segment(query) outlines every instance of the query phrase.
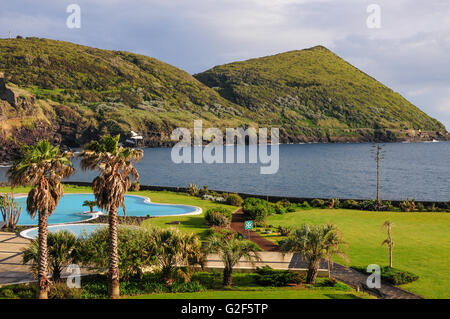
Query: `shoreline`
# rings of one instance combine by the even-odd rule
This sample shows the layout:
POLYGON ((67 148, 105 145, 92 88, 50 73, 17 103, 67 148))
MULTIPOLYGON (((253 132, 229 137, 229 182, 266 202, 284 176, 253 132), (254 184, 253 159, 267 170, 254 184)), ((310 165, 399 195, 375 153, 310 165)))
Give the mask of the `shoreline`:
MULTIPOLYGON (((445 139, 437 140, 411 140, 383 141, 348 141, 344 142, 336 141, 328 141, 322 142, 318 141, 306 142, 284 142, 273 145, 314 145, 318 144, 323 145, 333 145, 362 144, 409 144, 422 143, 426 144, 431 143, 435 143, 450 142, 450 138, 445 139)), ((172 146, 167 143, 146 145, 142 147, 134 147, 139 149, 168 148, 173 147, 176 143, 174 142, 172 146)), ((13 161, 7 161, 0 157, 0 168, 8 168, 12 166, 13 161)), ((82 148, 81 146, 69 147, 63 144, 59 144, 60 150, 68 150, 73 151, 82 148)), ((242 144, 223 144, 223 147, 236 146, 242 144)), ((209 144, 205 142, 202 146, 203 148, 209 144)), ((247 142, 245 146, 249 145, 247 142)), ((257 145, 261 145, 258 142, 257 145)), ((193 144, 191 147, 195 147, 193 144)))

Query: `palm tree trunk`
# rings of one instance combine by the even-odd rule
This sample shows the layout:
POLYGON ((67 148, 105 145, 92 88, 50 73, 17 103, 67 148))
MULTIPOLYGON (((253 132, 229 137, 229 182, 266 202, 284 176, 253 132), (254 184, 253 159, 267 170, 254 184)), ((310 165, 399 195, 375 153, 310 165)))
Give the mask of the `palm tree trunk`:
POLYGON ((227 287, 233 286, 232 285, 232 275, 233 269, 228 267, 225 267, 224 270, 223 281, 223 285, 227 287))
POLYGON ((389 247, 389 254, 390 266, 392 269, 393 265, 393 248, 391 244, 389 247))
POLYGON ((165 283, 168 288, 172 287, 173 283, 172 268, 170 267, 164 267, 162 270, 163 278, 165 283))
POLYGON ((39 211, 38 230, 38 242, 39 246, 38 251, 38 285, 36 293, 36 297, 39 299, 48 299, 48 291, 50 283, 48 277, 48 262, 47 239, 47 212, 43 212, 39 211))
POLYGON ((307 284, 315 284, 316 279, 318 274, 318 271, 320 263, 320 259, 318 260, 311 260, 309 263, 307 276, 306 281, 307 284))
POLYGON ((117 207, 111 207, 109 214, 109 270, 108 274, 109 280, 109 297, 112 299, 118 299, 120 296, 119 278, 118 257, 118 228, 117 207))

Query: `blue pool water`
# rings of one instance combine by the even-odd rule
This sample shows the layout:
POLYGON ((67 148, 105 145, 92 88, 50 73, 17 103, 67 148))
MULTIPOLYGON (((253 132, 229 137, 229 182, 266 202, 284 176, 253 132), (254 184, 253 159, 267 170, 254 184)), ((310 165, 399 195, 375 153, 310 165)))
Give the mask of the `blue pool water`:
MULTIPOLYGON (((108 226, 105 224, 68 224, 64 225, 53 225, 48 227, 48 232, 68 231, 72 233, 76 236, 79 237, 83 235, 89 235, 94 231, 100 228, 108 226)), ((38 234, 38 228, 32 228, 21 233, 22 236, 28 238, 32 239, 37 238, 38 234)))
MULTIPOLYGON (((55 211, 48 219, 48 224, 75 223, 85 221, 93 217, 89 214, 81 214, 84 212, 89 211, 89 207, 83 207, 82 205, 85 200, 95 200, 94 195, 92 194, 66 194, 60 201, 55 211)), ((182 205, 178 205, 158 204, 145 202, 145 198, 137 196, 127 195, 125 197, 125 203, 127 216, 136 216, 140 217, 153 216, 151 217, 161 216, 182 215, 196 212, 197 208, 192 206, 182 205)), ((37 225, 37 215, 33 220, 26 211, 26 197, 17 198, 17 201, 23 208, 18 225, 37 225)), ((119 210, 119 216, 124 214, 121 207, 119 210)), ((99 210, 96 206, 93 211, 97 211, 99 210)))

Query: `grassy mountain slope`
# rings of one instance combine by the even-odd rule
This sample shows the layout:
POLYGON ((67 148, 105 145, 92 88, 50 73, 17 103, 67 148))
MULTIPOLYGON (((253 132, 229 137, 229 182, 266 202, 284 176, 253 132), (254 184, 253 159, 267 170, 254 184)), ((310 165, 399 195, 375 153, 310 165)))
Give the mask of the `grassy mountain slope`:
POLYGON ((444 138, 436 131, 445 132, 443 125, 428 116, 399 95, 322 47, 284 53, 279 55, 219 66, 194 77, 183 71, 153 58, 127 52, 103 50, 61 41, 36 38, 0 39, 0 161, 15 151, 21 143, 32 143, 41 138, 48 138, 54 142, 72 147, 81 145, 106 133, 127 135, 132 130, 142 133, 146 146, 171 145, 170 134, 175 127, 192 127, 194 119, 204 119, 204 127, 239 127, 258 126, 281 127, 281 142, 312 141, 359 141, 444 138), (428 135, 417 130, 434 132, 428 135))
POLYGON ((258 116, 257 121, 282 127, 288 135, 339 136, 364 134, 368 128, 372 135, 374 130, 379 130, 374 134, 386 134, 386 129, 391 134, 399 134, 403 130, 416 130, 445 132, 445 127, 438 121, 430 117, 405 99, 400 95, 351 65, 324 47, 319 46, 309 49, 289 52, 215 67, 205 72, 195 75, 201 82, 218 91, 220 95, 255 112, 258 116))
MULTIPOLYGON (((9 88, 27 91, 36 97, 35 112, 26 119, 29 126, 33 118, 42 122, 57 123, 63 141, 74 146, 102 133, 127 133, 131 130, 140 131, 152 144, 161 144, 170 140, 170 133, 174 127, 192 127, 194 119, 202 118, 206 125, 222 127, 245 125, 250 117, 246 115, 249 111, 223 98, 213 90, 204 85, 187 73, 163 62, 141 55, 126 52, 102 50, 61 41, 33 38, 25 39, 0 39, 0 72, 4 73, 9 88), (43 116, 37 117, 38 112, 43 116)), ((13 118, 15 122, 25 116, 18 108, 16 114, 10 114, 9 119, 13 118)))

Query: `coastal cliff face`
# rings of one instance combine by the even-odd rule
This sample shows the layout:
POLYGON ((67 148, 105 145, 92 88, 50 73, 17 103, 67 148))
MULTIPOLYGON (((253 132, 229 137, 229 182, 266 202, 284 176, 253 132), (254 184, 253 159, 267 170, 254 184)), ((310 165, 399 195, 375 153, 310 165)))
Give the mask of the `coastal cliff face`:
POLYGON ((179 126, 192 129, 194 120, 203 119, 203 128, 216 127, 220 129, 242 127, 280 127, 280 143, 333 142, 380 142, 444 140, 450 138, 443 125, 423 112, 399 95, 338 57, 326 48, 320 47, 216 67, 194 77, 185 72, 158 60, 126 52, 101 50, 65 42, 34 38, 22 39, 0 39, 0 162, 8 161, 19 151, 21 143, 32 144, 44 138, 63 147, 78 147, 104 134, 121 134, 125 140, 132 129, 143 136, 143 146, 170 146, 174 144, 170 139, 171 131, 179 126))

